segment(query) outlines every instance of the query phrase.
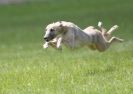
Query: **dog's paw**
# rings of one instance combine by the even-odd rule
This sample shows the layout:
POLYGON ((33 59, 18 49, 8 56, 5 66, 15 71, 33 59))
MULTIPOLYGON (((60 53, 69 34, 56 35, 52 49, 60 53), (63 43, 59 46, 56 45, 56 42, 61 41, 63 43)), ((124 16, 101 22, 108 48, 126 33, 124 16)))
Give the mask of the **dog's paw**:
POLYGON ((44 49, 48 48, 48 42, 46 42, 43 46, 44 49))
POLYGON ((124 39, 119 38, 115 37, 114 37, 116 41, 122 43, 120 42, 124 42, 124 39))
POLYGON ((103 24, 100 20, 98 23, 98 27, 102 27, 102 23, 103 24))
POLYGON ((113 28, 116 29, 120 26, 117 25, 114 25, 113 28))
POLYGON ((124 39, 119 39, 119 42, 124 42, 124 39))

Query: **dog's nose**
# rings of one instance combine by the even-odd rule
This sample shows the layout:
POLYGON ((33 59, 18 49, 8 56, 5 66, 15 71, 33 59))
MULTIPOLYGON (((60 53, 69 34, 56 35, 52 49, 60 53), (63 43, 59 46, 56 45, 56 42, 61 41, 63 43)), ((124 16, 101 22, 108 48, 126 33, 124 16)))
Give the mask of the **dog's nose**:
POLYGON ((44 40, 48 39, 46 38, 48 37, 44 37, 44 40))
POLYGON ((45 39, 43 40, 48 41, 48 38, 46 37, 43 38, 45 39))

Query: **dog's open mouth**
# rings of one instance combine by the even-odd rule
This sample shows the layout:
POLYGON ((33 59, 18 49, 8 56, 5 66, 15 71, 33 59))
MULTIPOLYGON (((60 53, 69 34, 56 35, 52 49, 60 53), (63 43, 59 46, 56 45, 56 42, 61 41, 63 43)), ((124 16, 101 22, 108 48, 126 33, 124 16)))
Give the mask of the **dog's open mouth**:
POLYGON ((45 41, 48 42, 54 39, 55 37, 56 36, 52 36, 44 38, 45 41))

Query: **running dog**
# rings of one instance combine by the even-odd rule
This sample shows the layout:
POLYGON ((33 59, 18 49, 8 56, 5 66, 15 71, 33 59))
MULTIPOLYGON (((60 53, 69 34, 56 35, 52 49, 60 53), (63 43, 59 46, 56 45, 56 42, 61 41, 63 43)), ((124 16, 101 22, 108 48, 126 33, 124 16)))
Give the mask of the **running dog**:
POLYGON ((46 41, 44 45, 43 46, 45 49, 49 47, 47 46, 50 45, 58 49, 62 49, 62 43, 66 46, 72 49, 81 48, 79 47, 87 46, 93 50, 97 50, 101 52, 105 51, 109 48, 112 43, 117 42, 123 42, 123 39, 121 39, 117 37, 112 37, 111 35, 114 30, 118 28, 118 26, 116 25, 111 28, 107 33, 105 29, 102 25, 102 22, 99 22, 98 25, 100 29, 101 30, 99 30, 92 26, 90 26, 83 30, 78 27, 78 26, 71 22, 62 21, 58 21, 60 22, 57 22, 50 24, 46 27, 46 31, 44 36, 44 40, 46 41))

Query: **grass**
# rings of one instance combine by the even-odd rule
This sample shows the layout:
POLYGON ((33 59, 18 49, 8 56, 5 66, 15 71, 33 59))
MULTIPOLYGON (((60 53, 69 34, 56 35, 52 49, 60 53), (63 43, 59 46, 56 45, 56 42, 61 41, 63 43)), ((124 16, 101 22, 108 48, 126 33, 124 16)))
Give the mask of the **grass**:
POLYGON ((133 53, 132 29, 133 31, 132 22, 132 18, 133 14, 132 9, 132 1, 128 0, 127 1, 121 0, 112 0, 110 1, 102 0, 99 2, 95 0, 78 0, 77 4, 74 0, 59 0, 55 1, 51 0, 39 1, 38 2, 34 0, 34 2, 25 4, 17 5, 12 5, 0 6, 0 94, 132 94, 133 90, 133 57, 133 53), (114 34, 125 39, 125 42, 121 44, 115 44, 110 47, 106 52, 100 53, 96 51, 92 51, 86 48, 82 48, 78 50, 72 51, 68 49, 64 48, 63 52, 59 52, 51 48, 45 51, 42 47, 44 30, 45 26, 51 22, 60 20, 64 20, 71 21, 83 28, 89 25, 96 25, 99 20, 103 21, 106 27, 108 28, 114 24, 118 24, 120 26, 119 30, 114 34))

